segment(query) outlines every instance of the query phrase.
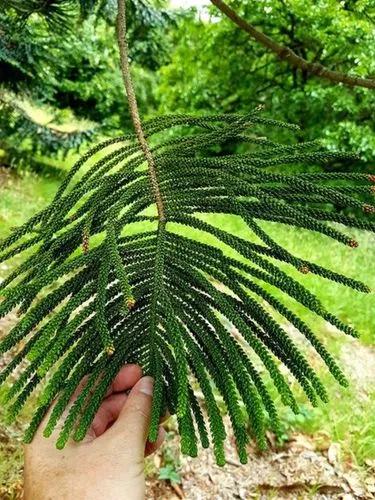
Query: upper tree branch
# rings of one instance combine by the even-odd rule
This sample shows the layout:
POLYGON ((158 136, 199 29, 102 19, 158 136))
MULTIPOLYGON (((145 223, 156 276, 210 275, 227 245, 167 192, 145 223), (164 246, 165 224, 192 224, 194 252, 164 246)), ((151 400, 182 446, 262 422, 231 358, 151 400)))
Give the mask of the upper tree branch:
POLYGON ((287 61, 291 66, 331 81, 331 82, 342 83, 349 86, 358 86, 375 89, 375 79, 370 79, 351 76, 343 73, 331 70, 324 66, 318 63, 311 63, 299 56, 291 49, 278 43, 242 18, 229 6, 223 0, 210 0, 215 6, 240 28, 246 32, 254 39, 273 52, 281 59, 287 61))

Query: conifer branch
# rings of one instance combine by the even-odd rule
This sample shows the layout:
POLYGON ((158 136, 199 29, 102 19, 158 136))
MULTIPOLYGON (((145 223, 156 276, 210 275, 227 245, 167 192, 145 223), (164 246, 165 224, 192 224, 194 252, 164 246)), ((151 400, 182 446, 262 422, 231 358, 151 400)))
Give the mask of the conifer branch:
POLYGON ((25 258, 0 282, 0 318, 17 307, 20 319, 0 344, 0 354, 10 351, 15 354, 0 372, 0 382, 10 420, 16 418, 35 389, 42 384, 41 397, 24 439, 30 442, 53 400, 57 401, 47 420, 44 435, 51 436, 59 420, 63 420, 56 447, 62 448, 71 436, 78 441, 84 438, 113 378, 125 363, 136 363, 155 380, 149 439, 156 441, 160 418, 166 408, 177 417, 182 452, 196 457, 198 437, 205 448, 211 443, 218 465, 225 464, 224 443, 227 435, 216 396, 219 392, 230 419, 240 461, 246 464, 250 435, 262 450, 266 446, 265 431, 268 425, 277 432, 280 428, 277 410, 263 376, 266 370, 283 403, 296 412, 300 411, 289 380, 294 377, 313 406, 327 399, 327 392, 304 351, 290 336, 283 322, 275 320, 280 315, 297 328, 321 358, 334 378, 344 387, 348 383, 343 372, 316 334, 284 301, 287 295, 347 335, 358 336, 357 332, 324 307, 320 300, 286 269, 290 265, 303 275, 309 272, 362 293, 371 292, 365 284, 292 254, 269 235, 264 220, 313 231, 355 250, 358 242, 330 222, 375 232, 374 222, 336 213, 337 205, 372 216, 375 210, 372 203, 374 175, 355 173, 285 173, 276 167, 313 165, 339 159, 353 159, 353 154, 325 151, 317 142, 282 144, 255 135, 257 127, 277 127, 295 131, 296 126, 260 116, 260 107, 245 114, 223 114, 204 116, 179 115, 161 116, 141 124, 130 73, 126 35, 124 0, 119 0, 118 33, 123 76, 136 133, 103 141, 84 154, 68 173, 51 203, 0 242, 0 264, 26 252, 25 258), (202 219, 205 214, 226 214, 238 216, 260 244, 220 228, 202 219), (245 145, 246 154, 216 154, 228 142, 245 145), (67 414, 65 410, 84 376, 88 382, 67 414), (171 128, 191 128, 190 134, 169 134, 171 128), (196 396, 195 389, 204 395, 204 407, 196 396), (236 258, 228 256, 223 247, 232 249, 236 258), (155 134, 159 135, 155 145, 147 141, 155 134), (158 215, 148 215, 157 203, 158 215), (279 298, 268 289, 283 291, 279 298), (287 374, 279 366, 278 360, 289 370, 287 374))
POLYGON ((341 83, 350 87, 358 86, 373 89, 375 88, 375 79, 364 78, 347 75, 347 74, 329 69, 322 64, 309 62, 295 53, 292 49, 277 42, 241 17, 227 4, 222 0, 210 0, 218 9, 241 29, 247 33, 255 40, 274 53, 282 60, 284 60, 294 67, 311 74, 328 80, 335 83, 341 83))

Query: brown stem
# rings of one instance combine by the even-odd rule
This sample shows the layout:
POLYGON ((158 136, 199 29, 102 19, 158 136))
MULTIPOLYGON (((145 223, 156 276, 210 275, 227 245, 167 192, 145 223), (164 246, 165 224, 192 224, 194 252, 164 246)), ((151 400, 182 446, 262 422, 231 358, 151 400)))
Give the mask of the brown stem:
POLYGON ((375 79, 370 79, 351 76, 340 72, 334 71, 318 63, 311 63, 299 56, 291 49, 278 43, 274 40, 259 30, 242 18, 229 6, 223 0, 209 0, 224 14, 240 28, 246 32, 254 39, 273 52, 281 59, 286 61, 292 66, 306 72, 326 79, 336 83, 342 83, 349 86, 358 86, 375 89, 375 79))
POLYGON ((129 53, 126 35, 126 0, 118 0, 117 32, 122 75, 126 91, 131 117, 138 140, 148 165, 150 178, 158 213, 158 218, 160 222, 166 222, 164 205, 159 186, 157 177, 157 173, 155 163, 143 130, 136 97, 132 81, 129 60, 129 53))

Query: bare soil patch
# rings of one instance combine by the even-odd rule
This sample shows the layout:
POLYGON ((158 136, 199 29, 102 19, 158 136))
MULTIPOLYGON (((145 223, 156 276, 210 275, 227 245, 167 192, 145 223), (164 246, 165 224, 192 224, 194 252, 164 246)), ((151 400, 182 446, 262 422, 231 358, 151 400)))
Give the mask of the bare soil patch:
POLYGON ((375 486, 371 478, 364 478, 360 472, 352 469, 349 464, 340 464, 339 445, 326 440, 322 450, 321 441, 302 434, 293 434, 283 448, 271 450, 260 455, 254 450, 247 465, 240 465, 233 453, 233 449, 229 444, 227 450, 228 463, 223 469, 216 465, 209 450, 202 450, 198 459, 183 458, 181 471, 182 483, 177 487, 155 478, 148 478, 147 499, 168 499, 185 498, 191 500, 237 499, 259 498, 298 498, 335 499, 374 498, 375 486))

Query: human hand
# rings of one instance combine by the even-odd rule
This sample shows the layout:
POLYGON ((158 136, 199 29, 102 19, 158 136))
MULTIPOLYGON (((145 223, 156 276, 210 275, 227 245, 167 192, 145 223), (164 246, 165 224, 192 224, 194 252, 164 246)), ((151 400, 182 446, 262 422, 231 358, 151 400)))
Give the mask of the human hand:
MULTIPOLYGON (((62 451, 57 450, 55 446, 57 428, 50 439, 43 438, 43 423, 38 431, 31 444, 25 447, 24 494, 25 500, 123 500, 134 500, 143 499, 145 490, 144 467, 144 457, 154 452, 162 443, 165 431, 161 426, 156 444, 147 442, 152 401, 153 381, 150 377, 142 377, 141 369, 135 365, 127 365, 120 370, 97 413, 89 431, 82 442, 70 441, 62 451), (124 392, 131 389, 130 395, 124 392)), ((83 382, 72 399, 71 404, 82 389, 83 382)))

